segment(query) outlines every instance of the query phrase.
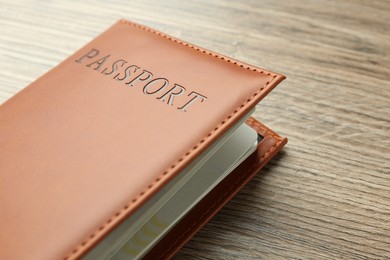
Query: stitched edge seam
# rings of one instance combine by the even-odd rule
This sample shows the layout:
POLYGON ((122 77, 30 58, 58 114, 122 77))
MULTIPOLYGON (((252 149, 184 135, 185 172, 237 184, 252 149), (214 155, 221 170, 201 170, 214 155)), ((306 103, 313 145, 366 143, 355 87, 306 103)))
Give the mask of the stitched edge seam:
POLYGON ((138 28, 151 33, 155 34, 164 38, 171 41, 185 46, 200 52, 214 57, 235 65, 242 68, 271 76, 276 77, 277 75, 267 71, 267 72, 261 69, 247 65, 242 64, 238 61, 229 58, 223 55, 218 54, 213 52, 199 47, 175 38, 158 31, 155 30, 151 28, 144 26, 125 20, 120 20, 121 25, 122 24, 127 25, 138 28))
POLYGON ((204 213, 189 227, 171 244, 169 248, 162 253, 161 257, 162 259, 168 254, 171 249, 175 247, 186 234, 191 231, 193 227, 197 225, 202 219, 203 217, 207 216, 208 213, 218 207, 222 199, 229 193, 238 186, 240 185, 241 181, 245 178, 247 174, 260 165, 264 160, 264 159, 268 158, 270 154, 274 151, 276 147, 280 145, 281 141, 278 137, 271 133, 265 128, 260 125, 255 121, 253 121, 250 123, 256 126, 256 127, 261 129, 265 131, 266 133, 271 135, 274 138, 278 140, 273 146, 268 149, 262 157, 260 157, 259 161, 251 167, 224 193, 220 196, 219 197, 217 201, 204 213))
POLYGON ((181 41, 147 27, 134 23, 130 22, 126 20, 120 20, 120 23, 138 28, 157 35, 174 42, 185 46, 220 59, 225 61, 236 65, 242 68, 271 76, 273 77, 268 81, 242 104, 237 108, 226 118, 221 122, 211 131, 199 142, 194 146, 178 160, 165 171, 154 180, 146 189, 141 192, 118 211, 114 214, 90 235, 82 242, 75 247, 71 252, 64 257, 64 260, 68 260, 81 249, 86 246, 91 239, 92 239, 105 229, 105 227, 128 210, 132 204, 136 202, 145 195, 146 191, 150 190, 153 186, 159 182, 169 173, 175 169, 177 164, 181 162, 192 153, 211 136, 222 126, 228 121, 239 111, 255 97, 272 82, 273 82, 278 75, 275 74, 240 64, 225 57, 211 52, 181 41))

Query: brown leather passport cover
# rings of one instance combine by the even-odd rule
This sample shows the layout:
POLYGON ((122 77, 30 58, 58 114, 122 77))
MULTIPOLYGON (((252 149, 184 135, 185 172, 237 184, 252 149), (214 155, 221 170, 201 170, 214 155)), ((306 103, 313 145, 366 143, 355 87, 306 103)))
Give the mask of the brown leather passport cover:
MULTIPOLYGON (((235 60, 190 44, 144 26, 122 20, 0 106, 0 259, 78 259, 108 234, 117 225, 136 210, 249 111, 285 77, 235 60)), ((261 143, 273 145, 260 145, 257 153, 244 163, 251 169, 241 166, 224 183, 234 183, 234 187, 223 192, 215 206, 208 201, 211 193, 186 218, 201 211, 198 207, 210 206, 206 213, 200 215, 199 220, 167 249, 166 255, 170 255, 221 206, 286 142, 253 120, 248 120, 252 126, 265 133, 266 139, 261 143)), ((222 193, 216 188, 213 193, 222 193)))

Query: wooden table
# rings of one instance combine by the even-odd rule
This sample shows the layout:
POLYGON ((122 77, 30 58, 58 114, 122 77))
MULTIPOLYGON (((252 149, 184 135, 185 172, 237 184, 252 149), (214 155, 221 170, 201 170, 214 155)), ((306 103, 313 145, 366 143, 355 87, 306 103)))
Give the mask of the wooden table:
POLYGON ((261 67, 285 74, 289 78, 259 105, 255 116, 280 134, 289 138, 288 146, 256 177, 204 228, 177 255, 177 259, 243 259, 264 258, 347 259, 390 258, 390 13, 390 2, 385 0, 366 1, 362 0, 350 1, 178 1, 66 1, 0 0, 0 103, 9 98, 93 38, 120 18, 126 18, 155 28, 183 39, 261 67))

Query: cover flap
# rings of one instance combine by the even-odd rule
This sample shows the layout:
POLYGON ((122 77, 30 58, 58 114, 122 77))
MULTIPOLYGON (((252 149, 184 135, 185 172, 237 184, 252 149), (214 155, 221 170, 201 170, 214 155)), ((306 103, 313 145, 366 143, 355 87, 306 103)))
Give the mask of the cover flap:
MULTIPOLYGON (((287 138, 283 138, 253 118, 251 116, 246 123, 264 137, 262 141, 258 144, 256 151, 242 163, 209 193, 178 223, 175 226, 143 259, 146 260, 169 259, 194 236, 199 229, 200 229, 240 190, 259 170, 263 168, 268 161, 279 152, 282 147, 287 143, 287 138)), ((125 254, 129 252, 126 249, 126 244, 122 249, 125 254)))
POLYGON ((92 246, 116 225, 135 210, 254 106, 284 77, 237 61, 219 54, 197 47, 141 25, 122 20, 6 102, 0 108, 0 179, 1 259, 42 259, 77 258, 92 246))

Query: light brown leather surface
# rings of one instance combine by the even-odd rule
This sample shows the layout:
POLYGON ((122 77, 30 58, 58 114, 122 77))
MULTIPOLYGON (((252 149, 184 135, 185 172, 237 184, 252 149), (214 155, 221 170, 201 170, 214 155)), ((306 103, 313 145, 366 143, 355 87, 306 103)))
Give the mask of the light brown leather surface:
POLYGON ((85 252, 122 220, 136 209, 213 142, 282 80, 283 76, 250 66, 188 44, 150 29, 125 21, 121 21, 2 105, 0 109, 0 206, 0 238, 1 244, 0 259, 76 259, 85 252), (172 88, 175 82, 186 89, 185 95, 175 97, 172 106, 160 96, 151 94, 157 88, 145 92, 146 81, 136 81, 133 87, 115 79, 115 74, 104 75, 114 68, 113 62, 123 59, 127 65, 136 65, 152 73, 152 78, 166 78, 172 88), (193 91, 200 93, 208 98, 202 102, 198 99, 187 112, 179 111, 185 104, 184 98, 193 91), (95 48, 100 54, 93 58, 86 57, 95 48), (107 56, 105 64, 99 65, 96 60, 107 56))
POLYGON ((220 183, 204 198, 160 241, 148 254, 144 259, 156 260, 157 259, 169 259, 201 228, 242 188, 287 142, 287 139, 281 137, 265 126, 253 118, 250 118, 245 122, 265 138, 259 143, 256 151, 249 157, 220 183))

